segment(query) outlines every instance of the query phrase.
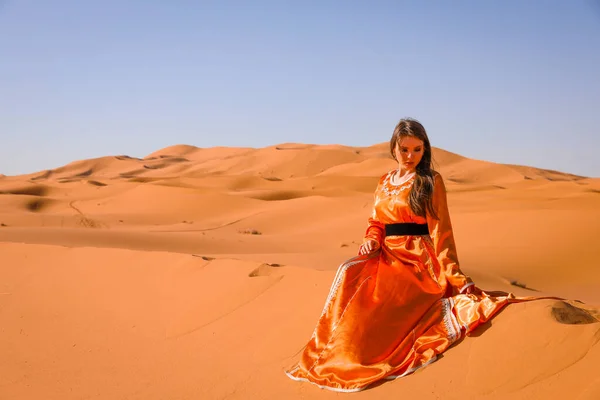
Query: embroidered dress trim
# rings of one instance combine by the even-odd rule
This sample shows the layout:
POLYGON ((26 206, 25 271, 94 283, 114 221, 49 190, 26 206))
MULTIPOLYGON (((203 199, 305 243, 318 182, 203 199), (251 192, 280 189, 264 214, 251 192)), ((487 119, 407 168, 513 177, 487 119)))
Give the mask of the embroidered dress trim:
POLYGON ((443 317, 444 325, 448 333, 448 338, 451 344, 460 338, 461 333, 460 328, 461 326, 454 315, 453 311, 454 305, 454 301, 450 298, 442 298, 442 313, 443 317))
MULTIPOLYGON (((312 371, 314 367, 318 364, 329 345, 334 338, 334 335, 333 335, 346 312, 350 304, 354 298, 358 293, 362 287, 371 277, 369 276, 362 281, 356 289, 356 290, 352 296, 348 301, 346 306, 340 315, 337 324, 334 325, 331 330, 331 335, 330 339, 325 346, 311 367, 306 371, 312 371)), ((315 336, 316 330, 313 334, 313 338, 315 336)))
MULTIPOLYGON (((324 307, 319 317, 319 321, 326 312, 342 281, 343 276, 348 269, 353 266, 362 262, 364 262, 371 258, 374 255, 378 253, 372 252, 367 258, 363 258, 363 256, 357 256, 350 259, 340 265, 335 276, 328 295, 326 299, 324 307)), ((316 335, 316 328, 312 336, 316 335)))

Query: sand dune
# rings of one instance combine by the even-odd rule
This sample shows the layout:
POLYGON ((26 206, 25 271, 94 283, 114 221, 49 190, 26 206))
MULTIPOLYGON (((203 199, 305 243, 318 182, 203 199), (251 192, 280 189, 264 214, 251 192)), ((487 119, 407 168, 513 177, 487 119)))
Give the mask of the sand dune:
MULTIPOLYGON (((356 254, 372 203, 372 193, 380 176, 395 165, 386 142, 368 147, 284 143, 264 148, 201 148, 185 145, 170 146, 140 158, 123 155, 76 161, 61 167, 20 176, 0 176, 0 350, 0 398, 15 399, 162 399, 166 398, 237 399, 330 398, 334 394, 291 381, 282 373, 310 336, 338 264, 356 254)), ((437 148, 433 156, 446 181, 462 266, 482 288, 562 297, 565 301, 547 300, 509 306, 490 323, 448 351, 441 360, 415 374, 354 395, 362 398, 495 399, 600 399, 600 380, 596 371, 600 356, 600 251, 595 244, 600 233, 600 178, 582 177, 555 171, 475 160, 437 148)))

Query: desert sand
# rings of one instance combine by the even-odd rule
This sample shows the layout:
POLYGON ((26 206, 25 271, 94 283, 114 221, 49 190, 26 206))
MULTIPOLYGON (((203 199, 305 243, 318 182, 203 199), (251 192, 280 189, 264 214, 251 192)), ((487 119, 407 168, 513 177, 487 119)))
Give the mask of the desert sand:
POLYGON ((311 335, 339 263, 357 253, 372 203, 372 193, 380 176, 395 166, 384 143, 365 148, 288 143, 264 148, 200 148, 184 145, 171 146, 142 158, 110 156, 73 162, 60 168, 19 176, 0 176, 0 399, 321 399, 342 397, 368 399, 600 399, 600 247, 600 179, 533 168, 474 160, 436 148, 433 156, 446 182, 462 269, 483 289, 564 298, 509 305, 491 321, 447 351, 438 361, 414 374, 355 394, 334 393, 288 379, 284 374, 311 335))

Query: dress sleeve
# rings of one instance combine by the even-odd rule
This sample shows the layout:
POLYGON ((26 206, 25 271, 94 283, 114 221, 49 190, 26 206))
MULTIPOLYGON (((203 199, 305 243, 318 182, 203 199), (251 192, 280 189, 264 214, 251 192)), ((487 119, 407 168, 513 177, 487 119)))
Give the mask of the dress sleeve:
POLYGON ((474 285, 472 281, 468 276, 464 275, 460 269, 450 216, 447 203, 447 195, 445 185, 441 175, 436 173, 433 194, 433 208, 437 215, 438 219, 433 218, 428 212, 427 221, 435 252, 440 265, 448 283, 452 288, 453 295, 463 292, 468 287, 474 285))
POLYGON ((377 199, 384 181, 387 174, 380 178, 380 179, 374 194, 373 204, 371 214, 368 220, 367 228, 363 239, 363 243, 370 239, 377 241, 381 245, 382 238, 385 231, 384 225, 379 220, 377 216, 376 208, 377 204, 377 199))

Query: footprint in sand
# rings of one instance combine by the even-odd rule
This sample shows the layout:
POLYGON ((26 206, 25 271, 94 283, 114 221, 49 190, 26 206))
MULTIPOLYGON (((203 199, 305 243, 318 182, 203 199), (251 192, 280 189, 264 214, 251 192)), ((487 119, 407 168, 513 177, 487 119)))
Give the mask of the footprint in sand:
POLYGON ((249 273, 248 277, 257 277, 270 276, 273 272, 275 268, 282 267, 282 265, 281 264, 273 263, 263 263, 255 269, 249 273))
POLYGON ((565 302, 557 302, 552 308, 551 313, 557 322, 570 325, 591 324, 600 322, 598 316, 594 316, 593 310, 587 310, 565 302))
POLYGON ((197 255, 198 254, 192 254, 193 257, 198 257, 206 261, 211 261, 216 259, 213 257, 197 255))
POLYGON ((75 201, 71 201, 69 204, 69 207, 76 211, 79 215, 78 216, 78 224, 84 227, 89 228, 96 228, 107 227, 107 225, 101 222, 95 220, 86 216, 81 210, 74 205, 75 201))
POLYGON ((172 293, 168 296, 168 305, 165 312, 168 317, 166 334, 169 339, 176 339, 199 331, 211 325, 226 319, 248 307, 253 307, 256 301, 261 301, 263 295, 278 284, 284 276, 273 271, 280 264, 272 264, 264 263, 255 268, 256 263, 230 259, 206 259, 198 254, 193 256, 202 258, 209 262, 202 265, 200 274, 198 267, 183 269, 179 270, 172 278, 177 281, 177 291, 172 293), (266 277, 262 279, 249 279, 245 277, 246 273, 251 277, 266 277), (254 268, 252 272, 242 272, 247 267, 254 268))

